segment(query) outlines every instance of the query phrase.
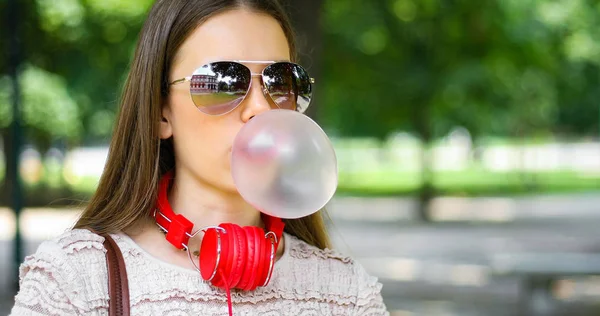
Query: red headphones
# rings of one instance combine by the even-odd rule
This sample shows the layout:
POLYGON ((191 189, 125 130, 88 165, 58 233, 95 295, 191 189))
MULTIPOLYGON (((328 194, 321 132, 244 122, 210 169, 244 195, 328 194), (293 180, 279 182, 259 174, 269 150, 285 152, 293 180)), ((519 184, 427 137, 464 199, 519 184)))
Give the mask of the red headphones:
POLYGON ((266 235, 261 227, 249 226, 241 227, 232 223, 223 223, 218 226, 208 227, 192 233, 193 223, 180 214, 175 214, 168 201, 167 193, 173 179, 173 172, 168 172, 160 179, 157 205, 153 215, 157 224, 166 234, 166 239, 178 249, 186 250, 190 259, 205 281, 209 281, 213 285, 229 292, 230 288, 235 288, 248 291, 253 290, 259 286, 266 286, 270 280, 274 264, 276 251, 285 226, 281 219, 261 214, 267 230, 266 235), (201 244, 199 258, 199 268, 192 258, 187 245, 190 238, 194 236, 201 231, 205 232, 201 244))

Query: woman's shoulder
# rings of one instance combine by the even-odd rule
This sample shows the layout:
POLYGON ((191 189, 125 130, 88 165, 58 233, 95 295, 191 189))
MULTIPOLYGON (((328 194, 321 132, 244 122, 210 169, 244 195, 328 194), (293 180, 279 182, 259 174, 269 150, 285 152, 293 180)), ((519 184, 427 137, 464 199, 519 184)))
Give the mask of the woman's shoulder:
POLYGON ((286 244, 289 248, 289 255, 293 258, 303 260, 313 261, 328 264, 332 264, 340 266, 350 267, 357 263, 351 258, 351 257, 332 249, 327 248, 323 249, 311 245, 295 236, 286 233, 286 244))
POLYGON ((107 290, 105 279, 107 274, 103 244, 104 238, 85 229, 73 229, 40 244, 35 253, 27 256, 21 265, 19 271, 21 290, 17 296, 15 308, 25 310, 39 306, 52 312, 68 314, 66 308, 75 308, 80 311, 89 311, 103 307, 104 294, 107 290), (49 299, 57 304, 45 302, 49 299))
POLYGON ((289 275, 281 278, 292 283, 297 295, 302 292, 306 295, 318 293, 316 299, 322 299, 325 294, 327 300, 341 304, 347 304, 357 306, 365 305, 381 299, 381 292, 382 286, 376 277, 369 274, 360 263, 353 258, 333 249, 321 249, 305 242, 292 235, 286 234, 286 251, 289 257, 285 265, 285 270, 280 273, 289 275))
POLYGON ((95 262, 99 258, 104 259, 104 245, 103 247, 104 238, 86 229, 71 229, 64 232, 60 235, 48 240, 42 242, 38 247, 35 253, 26 257, 25 264, 29 261, 51 260, 57 263, 63 263, 67 262, 74 264, 79 261, 88 261, 93 258, 95 262))
POLYGON ((342 279, 346 278, 356 280, 358 278, 375 281, 378 279, 368 274, 361 264, 352 257, 333 249, 327 248, 322 249, 312 245, 292 235, 286 234, 286 245, 289 245, 289 249, 286 249, 293 264, 303 268, 307 266, 313 267, 315 272, 320 274, 325 271, 333 277, 342 279))
POLYGON ((38 252, 43 252, 47 250, 55 251, 56 247, 68 253, 73 253, 83 249, 103 249, 104 238, 89 230, 85 229, 70 229, 65 231, 61 234, 51 239, 45 241, 41 243, 38 249, 38 252))
POLYGON ((20 271, 21 276, 25 274, 31 269, 42 268, 60 270, 60 272, 72 281, 91 273, 97 274, 105 269, 105 250, 103 244, 104 238, 86 229, 70 229, 51 239, 42 242, 38 247, 35 253, 27 256, 21 266, 20 271))

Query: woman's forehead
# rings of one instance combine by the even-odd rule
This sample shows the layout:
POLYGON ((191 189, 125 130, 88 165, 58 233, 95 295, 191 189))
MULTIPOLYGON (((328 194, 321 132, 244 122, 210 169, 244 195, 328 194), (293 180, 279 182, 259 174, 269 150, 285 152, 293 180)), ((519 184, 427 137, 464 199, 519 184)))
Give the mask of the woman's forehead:
POLYGON ((181 67, 193 69, 210 62, 225 60, 263 61, 286 61, 290 59, 290 48, 286 37, 278 21, 268 15, 242 9, 237 9, 218 14, 210 18, 194 30, 181 46, 178 52, 174 67, 181 67))

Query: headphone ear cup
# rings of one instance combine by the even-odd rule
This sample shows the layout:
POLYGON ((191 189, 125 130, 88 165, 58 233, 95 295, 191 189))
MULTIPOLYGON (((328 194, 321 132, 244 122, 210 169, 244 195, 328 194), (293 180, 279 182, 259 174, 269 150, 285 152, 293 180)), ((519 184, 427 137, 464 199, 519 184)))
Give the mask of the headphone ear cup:
POLYGON ((203 280, 209 280, 216 269, 216 273, 210 283, 215 286, 224 289, 228 286, 232 288, 237 288, 247 291, 251 291, 264 284, 271 272, 272 259, 270 255, 274 256, 272 242, 270 238, 265 237, 264 231, 260 228, 252 226, 242 227, 229 223, 219 225, 224 231, 211 228, 206 231, 201 244, 199 264, 203 280), (221 245, 220 259, 218 253, 219 236, 221 245))
POLYGON ((235 224, 231 224, 233 235, 235 250, 233 256, 234 256, 232 266, 230 284, 231 289, 237 287, 246 268, 248 256, 248 243, 246 233, 241 227, 235 224))
POLYGON ((253 286, 257 277, 257 271, 259 266, 260 246, 259 232, 258 234, 257 231, 260 231, 260 228, 252 226, 245 226, 243 228, 247 235, 248 259, 238 287, 243 290, 246 291, 250 290, 253 286))
MULTIPOLYGON (((213 274, 213 272, 220 268, 216 265, 222 266, 222 256, 224 244, 223 239, 223 233, 213 228, 210 228, 206 230, 201 243, 199 258, 199 266, 202 278, 205 280, 209 280, 213 274), (221 257, 218 263, 217 260, 219 255, 218 253, 219 237, 221 241, 221 257)), ((211 281, 214 285, 215 280, 220 279, 219 273, 216 273, 211 281)))
POLYGON ((272 269, 271 264, 274 268, 274 259, 275 261, 274 254, 274 249, 272 245, 272 240, 264 236, 264 233, 261 240, 263 245, 262 261, 261 265, 263 265, 263 269, 261 269, 261 273, 259 276, 257 286, 263 286, 265 282, 270 275, 272 269), (273 258, 270 257, 273 255, 273 258))
POLYGON ((221 227, 226 231, 222 235, 222 244, 227 246, 222 248, 221 257, 221 263, 218 268, 220 269, 217 273, 219 276, 218 280, 215 276, 216 281, 212 284, 223 289, 227 288, 227 282, 230 282, 231 278, 231 272, 233 264, 234 258, 235 246, 234 237, 234 233, 230 223, 223 223, 218 226, 221 227))
POLYGON ((258 227, 255 231, 255 235, 259 245, 259 250, 257 254, 257 268, 254 276, 253 281, 249 289, 250 291, 255 290, 258 286, 262 285, 261 281, 262 277, 261 276, 265 273, 265 269, 268 269, 268 262, 265 263, 266 244, 265 243, 264 231, 258 227))

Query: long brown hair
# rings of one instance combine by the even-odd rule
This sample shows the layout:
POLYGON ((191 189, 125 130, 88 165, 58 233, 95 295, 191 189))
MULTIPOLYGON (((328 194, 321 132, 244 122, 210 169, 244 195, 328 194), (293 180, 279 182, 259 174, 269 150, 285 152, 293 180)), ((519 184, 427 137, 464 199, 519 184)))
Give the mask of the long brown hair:
MULTIPOLYGON (((241 7, 268 14, 279 22, 288 40, 292 60, 296 59, 295 37, 289 20, 280 4, 275 0, 200 0, 188 1, 158 0, 152 7, 141 31, 131 67, 123 89, 120 105, 118 120, 115 126, 106 165, 97 189, 74 228, 92 228, 101 233, 113 233, 127 229, 148 217, 156 202, 159 178, 167 171, 175 167, 174 151, 171 139, 161 140, 159 136, 159 126, 161 118, 161 109, 168 95, 168 77, 173 60, 180 46, 195 28, 215 14, 235 8, 241 7)), ((330 245, 321 211, 300 219, 286 220, 286 231, 310 244, 323 249, 330 245)))

